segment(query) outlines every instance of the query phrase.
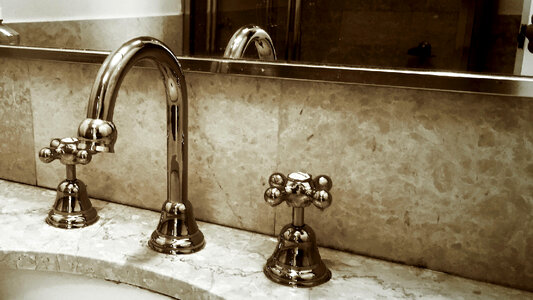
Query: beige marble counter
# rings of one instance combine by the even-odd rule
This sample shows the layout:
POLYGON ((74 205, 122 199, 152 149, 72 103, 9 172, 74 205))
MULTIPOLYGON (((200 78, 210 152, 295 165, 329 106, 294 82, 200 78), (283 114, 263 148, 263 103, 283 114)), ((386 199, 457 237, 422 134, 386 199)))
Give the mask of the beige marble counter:
POLYGON ((177 256, 165 255, 154 252, 147 247, 148 238, 158 222, 159 213, 101 201, 94 200, 93 204, 97 209, 101 219, 95 224, 84 229, 64 230, 45 225, 44 219, 54 200, 55 192, 47 189, 0 180, 0 268, 8 268, 72 273, 122 282, 138 286, 174 297, 185 299, 290 299, 405 299, 533 299, 533 293, 461 278, 434 271, 401 265, 323 248, 320 253, 333 274, 332 280, 320 286, 307 289, 300 289, 281 286, 270 281, 262 274, 262 266, 277 244, 275 238, 207 223, 198 222, 207 242, 206 248, 196 254, 177 256))

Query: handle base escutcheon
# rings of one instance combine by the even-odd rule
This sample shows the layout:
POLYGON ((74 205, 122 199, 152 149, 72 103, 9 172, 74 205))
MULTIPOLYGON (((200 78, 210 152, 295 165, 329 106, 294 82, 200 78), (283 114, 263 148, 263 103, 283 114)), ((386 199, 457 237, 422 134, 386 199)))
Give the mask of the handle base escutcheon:
POLYGON ((264 274, 272 281, 285 285, 297 287, 311 287, 319 285, 328 281, 331 279, 331 272, 325 265, 320 256, 316 242, 315 234, 311 227, 307 225, 299 226, 288 224, 282 229, 278 239, 278 244, 274 252, 265 265, 263 269, 264 274))
POLYGON ((71 180, 68 179, 63 181, 58 185, 56 198, 55 202, 46 219, 46 223, 55 227, 65 229, 82 228, 91 225, 96 222, 99 218, 95 209, 92 205, 87 194, 86 186, 82 181, 77 179, 71 180))

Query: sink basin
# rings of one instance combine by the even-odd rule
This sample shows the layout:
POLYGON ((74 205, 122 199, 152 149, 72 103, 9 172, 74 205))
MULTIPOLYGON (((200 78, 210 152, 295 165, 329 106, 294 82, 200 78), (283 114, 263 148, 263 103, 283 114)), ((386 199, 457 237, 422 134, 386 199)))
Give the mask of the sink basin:
POLYGON ((101 300, 112 299, 126 299, 133 300, 142 299, 151 300, 174 299, 169 297, 134 286, 122 283, 117 283, 101 279, 72 274, 65 273, 25 270, 0 269, 0 299, 5 300, 19 299, 30 300, 53 299, 61 299, 74 298, 78 300, 91 299, 97 299, 101 300))

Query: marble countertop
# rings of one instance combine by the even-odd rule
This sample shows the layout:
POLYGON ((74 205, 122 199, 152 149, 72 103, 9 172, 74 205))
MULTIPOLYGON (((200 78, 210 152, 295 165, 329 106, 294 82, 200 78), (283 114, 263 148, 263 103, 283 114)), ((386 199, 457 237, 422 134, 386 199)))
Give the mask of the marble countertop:
POLYGON ((387 262, 320 247, 321 256, 334 275, 330 281, 320 286, 311 288, 292 288, 273 283, 264 276, 261 268, 276 246, 276 239, 273 237, 201 222, 199 226, 205 235, 206 247, 196 254, 175 256, 157 253, 148 248, 147 242, 159 219, 160 213, 97 200, 92 201, 100 216, 100 220, 95 224, 84 229, 64 230, 49 226, 43 221, 55 198, 56 191, 0 180, 0 268, 23 269, 72 273, 127 283, 174 297, 185 299, 288 299, 380 299, 533 299, 533 293, 466 279, 434 271, 387 262))

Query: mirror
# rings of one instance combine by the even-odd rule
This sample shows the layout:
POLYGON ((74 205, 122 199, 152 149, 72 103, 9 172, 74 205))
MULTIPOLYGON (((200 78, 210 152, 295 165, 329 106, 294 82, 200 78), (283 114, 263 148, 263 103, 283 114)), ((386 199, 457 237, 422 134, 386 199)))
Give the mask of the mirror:
POLYGON ((230 37, 239 27, 250 23, 261 26, 272 36, 279 59, 290 62, 295 62, 402 69, 413 69, 510 74, 520 75, 524 44, 518 45, 523 11, 525 16, 529 15, 530 4, 523 1, 493 0, 410 0, 406 1, 388 0, 339 0, 335 1, 319 0, 260 0, 256 1, 234 0, 204 0, 191 2, 191 11, 195 18, 192 23, 192 35, 190 52, 193 56, 220 57, 230 37), (193 37, 206 37, 201 40, 193 37))
MULTIPOLYGON (((521 75, 524 52, 519 37, 523 14, 527 20, 530 13, 530 1, 486 0, 411 0, 407 1, 385 0, 368 1, 356 0, 329 1, 325 0, 201 0, 195 1, 185 0, 129 1, 127 5, 103 0, 78 2, 74 4, 70 1, 2 0, 5 23, 20 33, 21 45, 31 46, 76 49, 113 50, 126 40, 139 35, 150 35, 162 40, 178 55, 221 58, 233 33, 243 25, 251 24, 258 25, 270 34, 280 61, 304 63, 375 67, 382 68, 437 70, 521 75)), ((248 50, 245 59, 257 59, 257 54, 248 50)))
POLYGON ((150 0, 129 0, 126 6, 117 1, 95 0, 70 1, 66 0, 43 1, 35 0, 0 0, 5 24, 20 32, 21 47, 0 45, 0 56, 91 63, 101 63, 110 52, 127 40, 142 35, 153 36, 165 42, 179 58, 185 71, 200 72, 222 72, 247 75, 428 89, 532 97, 533 91, 533 58, 533 54, 523 50, 529 44, 522 33, 532 11, 532 0, 410 0, 406 1, 386 0, 339 0, 334 2, 323 0, 150 0), (261 42, 244 53, 244 59, 223 59, 224 49, 235 31, 244 24, 257 25, 269 33, 277 54, 277 62, 259 61, 257 51, 267 50, 261 42))

